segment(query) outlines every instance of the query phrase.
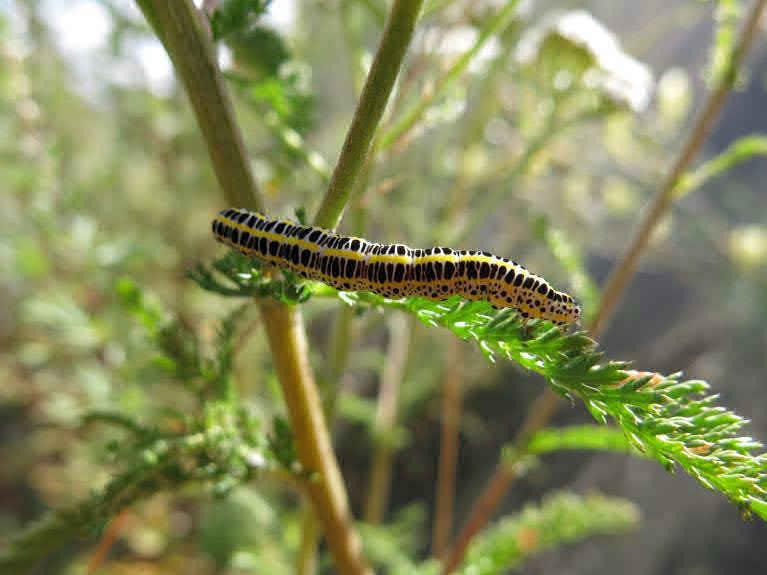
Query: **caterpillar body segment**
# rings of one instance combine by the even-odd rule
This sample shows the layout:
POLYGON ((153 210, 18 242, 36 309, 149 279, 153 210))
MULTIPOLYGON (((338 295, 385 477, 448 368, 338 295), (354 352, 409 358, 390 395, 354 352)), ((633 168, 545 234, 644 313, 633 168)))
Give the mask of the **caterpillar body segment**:
POLYGON ((217 240, 240 251, 244 254, 292 271, 303 277, 322 282, 344 291, 370 291, 389 298, 420 296, 433 300, 442 300, 458 294, 469 300, 485 300, 498 308, 514 307, 522 317, 547 319, 561 326, 579 321, 580 308, 571 296, 553 289, 546 281, 515 262, 485 252, 459 251, 441 247, 415 249, 399 244, 378 244, 359 238, 339 235, 323 228, 302 225, 288 220, 273 219, 261 214, 240 209, 228 209, 220 212, 213 221, 212 230, 217 240))

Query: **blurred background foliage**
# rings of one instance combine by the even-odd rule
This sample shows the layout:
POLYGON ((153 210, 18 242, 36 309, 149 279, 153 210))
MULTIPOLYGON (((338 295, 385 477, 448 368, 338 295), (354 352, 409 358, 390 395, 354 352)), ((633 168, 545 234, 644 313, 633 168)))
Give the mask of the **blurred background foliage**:
MULTIPOLYGON (((204 291, 187 279, 188 271, 222 253, 209 234, 210 216, 223 207, 197 125, 165 55, 137 8, 127 0, 0 2, 0 344, 0 542, 47 511, 85 500, 127 465, 152 466, 172 490, 130 506, 102 534, 91 527, 37 568, 39 573, 293 573, 306 526, 293 477, 300 476, 259 316, 250 308, 204 291), (189 465, 164 469, 167 453, 182 453, 189 465)), ((721 54, 733 37, 741 2, 522 1, 502 18, 505 2, 430 1, 425 11, 376 143, 379 161, 369 166, 340 229, 375 240, 484 249, 512 258, 579 295, 587 314, 595 312, 601 284, 683 137, 706 84, 729 72, 721 54), (458 57, 475 47, 469 62, 458 57)), ((508 364, 490 365, 472 347, 402 316, 336 305, 333 299, 313 298, 304 306, 311 340, 311 360, 319 378, 354 513, 368 521, 363 533, 369 555, 379 568, 393 573, 437 572, 430 553, 444 381, 459 374, 464 394, 454 515, 459 526, 542 385, 508 364), (391 470, 391 493, 379 495, 370 476, 382 460, 391 470), (380 419, 385 393, 394 393, 395 415, 380 419)), ((690 174, 603 341, 610 355, 661 371, 684 371, 713 382, 724 403, 750 419, 755 437, 767 437, 764 384, 767 306, 767 197, 763 192, 764 160, 745 161, 767 152, 763 138, 736 139, 766 130, 767 55, 764 33, 705 151, 715 161, 690 174)), ((758 544, 767 533, 761 521, 743 522, 736 509, 681 474, 670 477, 656 463, 625 455, 616 436, 590 454, 560 448, 528 466, 503 505, 504 518, 468 551, 476 573, 501 573, 524 562, 526 572, 625 573, 764 573, 767 561, 758 544), (610 495, 547 494, 553 488, 610 495)), ((254 168, 272 214, 292 217, 315 210, 354 109, 388 6, 380 0, 203 2, 254 168)), ((564 409, 556 424, 581 424, 589 419, 584 409, 564 409)), ((94 504, 94 516, 109 519, 113 513, 94 504)), ((319 571, 331 572, 329 558, 321 556, 319 571)))

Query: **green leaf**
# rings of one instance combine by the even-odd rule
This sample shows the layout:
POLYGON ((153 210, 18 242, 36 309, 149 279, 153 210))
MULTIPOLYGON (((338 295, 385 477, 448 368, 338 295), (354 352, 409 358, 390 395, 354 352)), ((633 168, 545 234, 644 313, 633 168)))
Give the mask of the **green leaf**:
MULTIPOLYGON (((90 535, 121 510, 162 491, 177 489, 191 482, 206 484, 214 493, 225 494, 234 487, 250 480, 254 472, 268 464, 276 466, 276 462, 265 459, 269 454, 264 437, 260 434, 258 422, 251 414, 228 403, 212 402, 205 406, 205 413, 191 422, 187 435, 159 438, 147 444, 143 432, 134 438, 135 443, 127 445, 119 460, 123 467, 101 491, 75 505, 50 512, 42 519, 14 537, 0 554, 0 573, 26 573, 48 553, 76 537, 90 535)), ((107 415, 106 419, 131 428, 134 424, 121 416, 107 415)), ((104 416, 93 415, 95 419, 104 420, 104 416)))
POLYGON ((518 566, 526 559, 545 550, 585 539, 596 534, 618 534, 634 528, 640 519, 636 506, 627 500, 596 495, 583 496, 567 493, 558 493, 545 498, 540 505, 528 505, 519 513, 501 520, 477 536, 470 546, 459 572, 466 575, 488 575, 504 573, 518 566))
POLYGON ((544 429, 534 434, 525 447, 525 452, 535 456, 563 450, 589 450, 612 451, 623 453, 636 453, 620 428, 619 429, 608 427, 589 425, 581 425, 568 427, 544 429))
POLYGON ((118 278, 115 284, 115 292, 120 302, 127 311, 134 317, 140 321, 144 328, 151 333, 157 332, 160 328, 163 321, 163 313, 160 307, 156 303, 148 301, 143 292, 133 279, 126 276, 118 278))
POLYGON ((209 364, 210 368, 205 370, 204 374, 209 388, 217 398, 222 399, 230 398, 235 391, 231 381, 235 349, 235 338, 237 325, 245 315, 247 304, 243 304, 229 313, 220 323, 217 329, 215 345, 215 357, 209 364))
MULTIPOLYGON (((567 333, 544 321, 534 320, 525 322, 513 309, 496 310, 485 301, 468 302, 457 296, 437 302, 418 297, 392 300, 367 292, 350 292, 342 293, 326 287, 314 291, 315 295, 335 295, 348 305, 387 308, 412 314, 427 326, 446 328, 462 339, 474 342, 489 360, 506 359, 545 377, 554 390, 565 397, 581 399, 594 418, 602 424, 612 419, 621 429, 632 446, 671 470, 675 463, 707 487, 723 494, 737 504, 760 514, 765 506, 753 506, 753 500, 767 502, 767 456, 754 454, 762 445, 737 435, 747 421, 716 403, 718 396, 707 394, 708 384, 698 380, 681 381, 680 374, 667 375, 629 370, 626 362, 606 361, 596 342, 582 332, 567 333)), ((265 280, 255 274, 249 277, 257 283, 265 280)), ((222 269, 222 274, 232 277, 232 270, 222 269)), ((248 291, 248 282, 243 280, 241 290, 248 291)))
POLYGON ((604 362, 594 342, 580 333, 570 334, 562 333, 554 339, 540 338, 552 327, 549 322, 533 321, 526 324, 508 311, 496 312, 485 302, 466 302, 456 298, 440 303, 416 298, 399 301, 387 300, 371 294, 356 294, 359 300, 412 313, 426 324, 444 326, 461 338, 474 340, 488 357, 501 356, 546 377, 555 390, 567 396, 580 397, 595 418, 603 423, 608 417, 617 423, 634 446, 666 466, 676 463, 704 485, 725 495, 737 504, 750 508, 753 500, 766 501, 767 473, 767 457, 751 453, 762 446, 750 441, 735 441, 734 449, 744 460, 736 463, 729 453, 732 441, 746 421, 734 413, 714 404, 716 396, 703 396, 708 386, 701 381, 680 381, 678 373, 670 376, 627 371, 625 362, 604 362))
POLYGON ((290 304, 302 303, 308 300, 312 293, 307 284, 288 271, 282 271, 285 281, 276 280, 262 272, 262 266, 258 261, 247 257, 231 249, 209 266, 199 265, 187 272, 187 277, 196 283, 203 289, 227 297, 242 297, 246 298, 261 297, 271 297, 283 303, 290 304))
POLYGON ((298 464, 298 459, 292 430, 288 422, 285 418, 279 416, 274 418, 273 423, 273 429, 268 438, 268 442, 270 451, 281 466, 288 470, 294 470, 298 464))

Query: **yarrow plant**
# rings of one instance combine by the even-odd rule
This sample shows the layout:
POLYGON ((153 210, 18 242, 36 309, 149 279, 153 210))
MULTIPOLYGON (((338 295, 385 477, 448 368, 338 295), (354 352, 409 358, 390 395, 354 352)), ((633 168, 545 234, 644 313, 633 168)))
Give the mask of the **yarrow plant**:
MULTIPOLYGON (((9 539, 0 550, 0 571, 19 573, 55 564, 58 549, 75 538, 98 539, 86 572, 97 572, 124 526, 122 518, 158 494, 204 501, 214 519, 199 530, 216 573, 229 569, 309 575, 330 562, 339 573, 502 574, 541 552, 598 535, 617 536, 641 525, 638 507, 624 499, 564 492, 548 495, 494 521, 510 484, 561 451, 618 452, 685 473, 733 503, 744 515, 767 519, 767 459, 761 443, 746 434, 746 420, 724 405, 708 382, 607 358, 597 342, 669 207, 745 160, 766 153, 763 135, 744 137, 698 167, 692 166, 742 67, 767 1, 757 0, 748 13, 733 0, 719 2, 706 101, 669 169, 664 157, 680 138, 652 114, 653 75, 602 24, 583 10, 538 15, 518 1, 461 4, 413 1, 342 3, 336 8, 348 57, 350 92, 333 100, 356 102, 335 164, 316 126, 326 103, 326 75, 313 73, 308 61, 338 60, 328 47, 291 41, 264 16, 278 4, 260 0, 205 1, 199 9, 192 0, 137 0, 146 24, 131 21, 115 8, 115 43, 146 26, 167 51, 192 114, 194 129, 182 132, 177 100, 147 104, 161 119, 150 130, 136 117, 120 120, 126 138, 163 143, 158 177, 132 173, 123 180, 142 189, 220 189, 220 197, 206 199, 205 208, 174 208, 152 227, 160 230, 152 249, 132 252, 127 243, 97 243, 101 228, 73 215, 68 234, 42 199, 19 201, 37 212, 25 221, 37 236, 20 247, 26 277, 44 277, 47 271, 81 277, 96 267, 115 275, 77 288, 68 305, 32 300, 21 313, 38 331, 68 344, 54 355, 34 340, 22 350, 18 373, 41 378, 31 395, 38 410, 61 411, 76 400, 43 401, 50 381, 41 375, 54 363, 93 396, 68 424, 76 439, 98 437, 105 472, 88 484, 91 494, 59 506, 9 539), (348 228, 331 264, 356 255, 346 244, 376 235, 448 245, 509 240, 533 259, 538 246, 555 280, 567 282, 585 309, 580 325, 557 325, 524 307, 496 309, 489 300, 466 301, 458 288, 441 301, 389 292, 388 277, 374 281, 378 292, 338 290, 233 251, 215 252, 208 217, 229 206, 276 216, 288 206, 318 206, 295 211, 306 230, 348 228), (468 509, 461 530, 453 534, 460 426, 478 425, 463 413, 466 364, 477 365, 482 377, 495 378, 505 362, 545 383, 543 394, 529 406, 514 440, 502 440, 495 472, 468 509), (594 208, 583 166, 614 161, 590 143, 599 128, 629 148, 639 160, 622 166, 618 204, 640 211, 630 185, 639 180, 657 191, 601 291, 584 264, 587 246, 574 229, 609 210, 609 201, 594 208), (397 451, 419 444, 428 401, 442 387, 442 426, 430 556, 424 555, 428 515, 422 505, 404 506, 390 498, 397 451), (172 280, 156 289, 132 278, 146 256, 171 262, 167 245, 185 242, 185 223, 202 223, 172 280), (593 423, 558 427, 548 425, 559 403, 584 406, 593 423), (370 478, 365 501, 353 465, 358 451, 370 452, 370 478), (381 383, 371 400, 366 376, 349 385, 350 363, 381 383), (100 394, 92 364, 110 365, 108 392, 100 394), (364 351, 384 326, 389 334, 384 355, 364 351), (342 476, 339 453, 359 424, 365 433, 355 433, 342 476), (71 267, 76 253, 95 254, 93 268, 71 267), (200 169, 194 152, 207 154, 213 175, 200 169), (61 250, 44 259, 37 243, 61 250), (444 50, 458 30, 465 43, 444 50), (64 371, 79 360, 92 370, 64 371), (444 362, 433 350, 449 342, 444 362), (379 41, 373 54, 367 52, 373 32, 379 41), (427 187, 441 195, 414 196, 427 187)), ((18 123, 28 142, 45 142, 47 125, 24 112, 18 123)), ((274 241, 275 263, 301 262, 297 239, 274 241)), ((39 170, 33 187, 45 188, 45 174, 71 175, 80 166, 65 155, 57 169, 39 170)), ((162 209, 154 192, 140 196, 157 219, 162 209)), ((541 280, 538 293, 573 301, 541 280)), ((739 243, 759 244, 760 230, 748 230, 739 243)), ((230 240, 232 231, 217 220, 215 235, 230 240)), ((315 278, 340 277, 314 263, 315 278)), ((137 152, 113 160, 116 166, 144 156, 137 152)), ((177 520, 179 540, 195 528, 177 520)), ((361 274, 346 290, 366 286, 361 274)), ((117 212, 133 214, 130 200, 117 212)), ((190 544, 181 554, 191 566, 190 544)), ((619 222, 620 239, 631 222, 619 222)), ((55 150, 66 138, 40 148, 55 150)), ((531 284, 517 289, 533 297, 531 284)), ((748 257, 760 262, 757 246, 748 257)))

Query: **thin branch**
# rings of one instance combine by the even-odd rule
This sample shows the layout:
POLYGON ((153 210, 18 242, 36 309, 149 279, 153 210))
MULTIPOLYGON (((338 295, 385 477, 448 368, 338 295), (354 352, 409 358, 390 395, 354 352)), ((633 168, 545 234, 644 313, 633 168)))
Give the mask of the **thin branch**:
POLYGON ((434 522, 432 536, 432 556, 441 557, 447 546, 452 530, 453 514, 459 441, 459 435, 462 406, 463 378, 462 370, 463 364, 463 346, 457 338, 451 337, 448 343, 444 384, 443 384, 441 441, 440 446, 434 522))
POLYGON ((378 439, 373 458, 365 515, 366 522, 376 524, 381 523, 388 503, 394 450, 389 439, 395 426, 400 387, 404 376, 411 341, 412 319, 402 314, 396 314, 391 321, 390 342, 381 379, 381 386, 378 399, 375 425, 376 435, 378 439))
POLYGON ((110 550, 126 523, 130 515, 128 509, 123 509, 110 523, 104 532, 99 542, 88 563, 86 571, 86 575, 94 575, 104 563, 110 550))
POLYGON ((591 327, 592 333, 600 333, 607 323, 636 271, 640 258, 645 251, 655 229, 661 219, 669 210, 674 199, 676 187, 694 160, 719 116, 726 99, 734 85, 743 60, 753 42, 762 16, 767 5, 767 0, 757 0, 754 4, 731 55, 728 67, 729 72, 721 75, 718 83, 709 94, 706 102, 699 115, 689 136, 667 176, 648 208, 623 258, 616 264, 607 281, 603 295, 601 305, 591 327))
MULTIPOLYGON (((341 379, 347 366, 350 350, 355 339, 354 334, 355 325, 354 318, 354 310, 348 306, 343 306, 336 313, 333 324, 324 373, 325 386, 322 390, 327 416, 331 423, 331 429, 335 419, 336 400, 341 386, 341 379)), ((356 183, 354 192, 351 199, 351 209, 347 219, 347 226, 354 235, 363 236, 365 225, 364 207, 359 204, 359 199, 367 187, 371 173, 371 164, 367 161, 356 183)))
POLYGON ((445 558, 441 571, 443 575, 448 575, 456 569, 462 561, 468 547, 475 535, 481 531, 498 508, 507 492, 511 483, 516 476, 514 467, 502 462, 497 468, 490 480, 474 503, 464 526, 445 558))
MULTIPOLYGON (((445 554, 453 530, 456 476, 459 449, 460 423, 463 406, 464 375, 463 371, 464 349, 457 339, 451 337, 448 344, 441 411, 442 422, 434 520, 432 532, 432 555, 438 559, 445 554)), ((509 57, 512 52, 511 46, 503 45, 499 54, 495 57, 482 81, 479 100, 466 114, 464 131, 463 148, 470 149, 483 139, 485 126, 497 108, 496 88, 499 80, 506 71, 509 57)), ((462 217, 468 201, 469 169, 469 154, 463 154, 461 168, 456 176, 446 207, 445 225, 436 235, 440 239, 451 234, 453 229, 465 229, 462 217)))
POLYGON ((314 575, 317 570, 317 542, 319 538, 319 526, 316 516, 313 511, 308 502, 306 502, 302 513, 301 528, 301 540, 296 568, 297 575, 314 575))
MULTIPOLYGON (((732 55, 730 73, 721 75, 719 83, 711 92, 688 138, 670 172, 651 204, 624 258, 614 269, 607 283, 600 307, 590 327, 591 333, 596 335, 602 331, 614 308, 635 272, 638 261, 660 219, 669 209, 673 200, 676 187, 700 149, 720 112, 728 94, 731 90, 743 60, 752 43, 760 20, 767 4, 767 0, 757 0, 746 21, 732 55)), ((500 464, 471 510, 467 521, 443 565, 443 573, 447 574, 460 564, 472 538, 492 517, 514 478, 509 472, 506 464, 500 464)), ((560 404, 560 398, 548 386, 535 401, 522 425, 519 437, 528 437, 548 423, 560 404)))
MULTIPOLYGON (((471 509, 469 517, 453 543, 443 565, 443 573, 448 574, 460 564, 474 536, 489 523, 512 483, 517 476, 513 464, 508 461, 501 461, 471 509)), ((545 426, 557 409, 559 404, 557 395, 548 388, 540 394, 528 411, 528 415, 517 433, 513 445, 523 445, 538 430, 545 426)))
POLYGON ((376 129, 384 112, 413 33, 423 0, 394 0, 376 55, 374 59, 327 191, 314 220, 316 225, 331 229, 336 227, 349 200, 356 180, 363 168, 376 129))

